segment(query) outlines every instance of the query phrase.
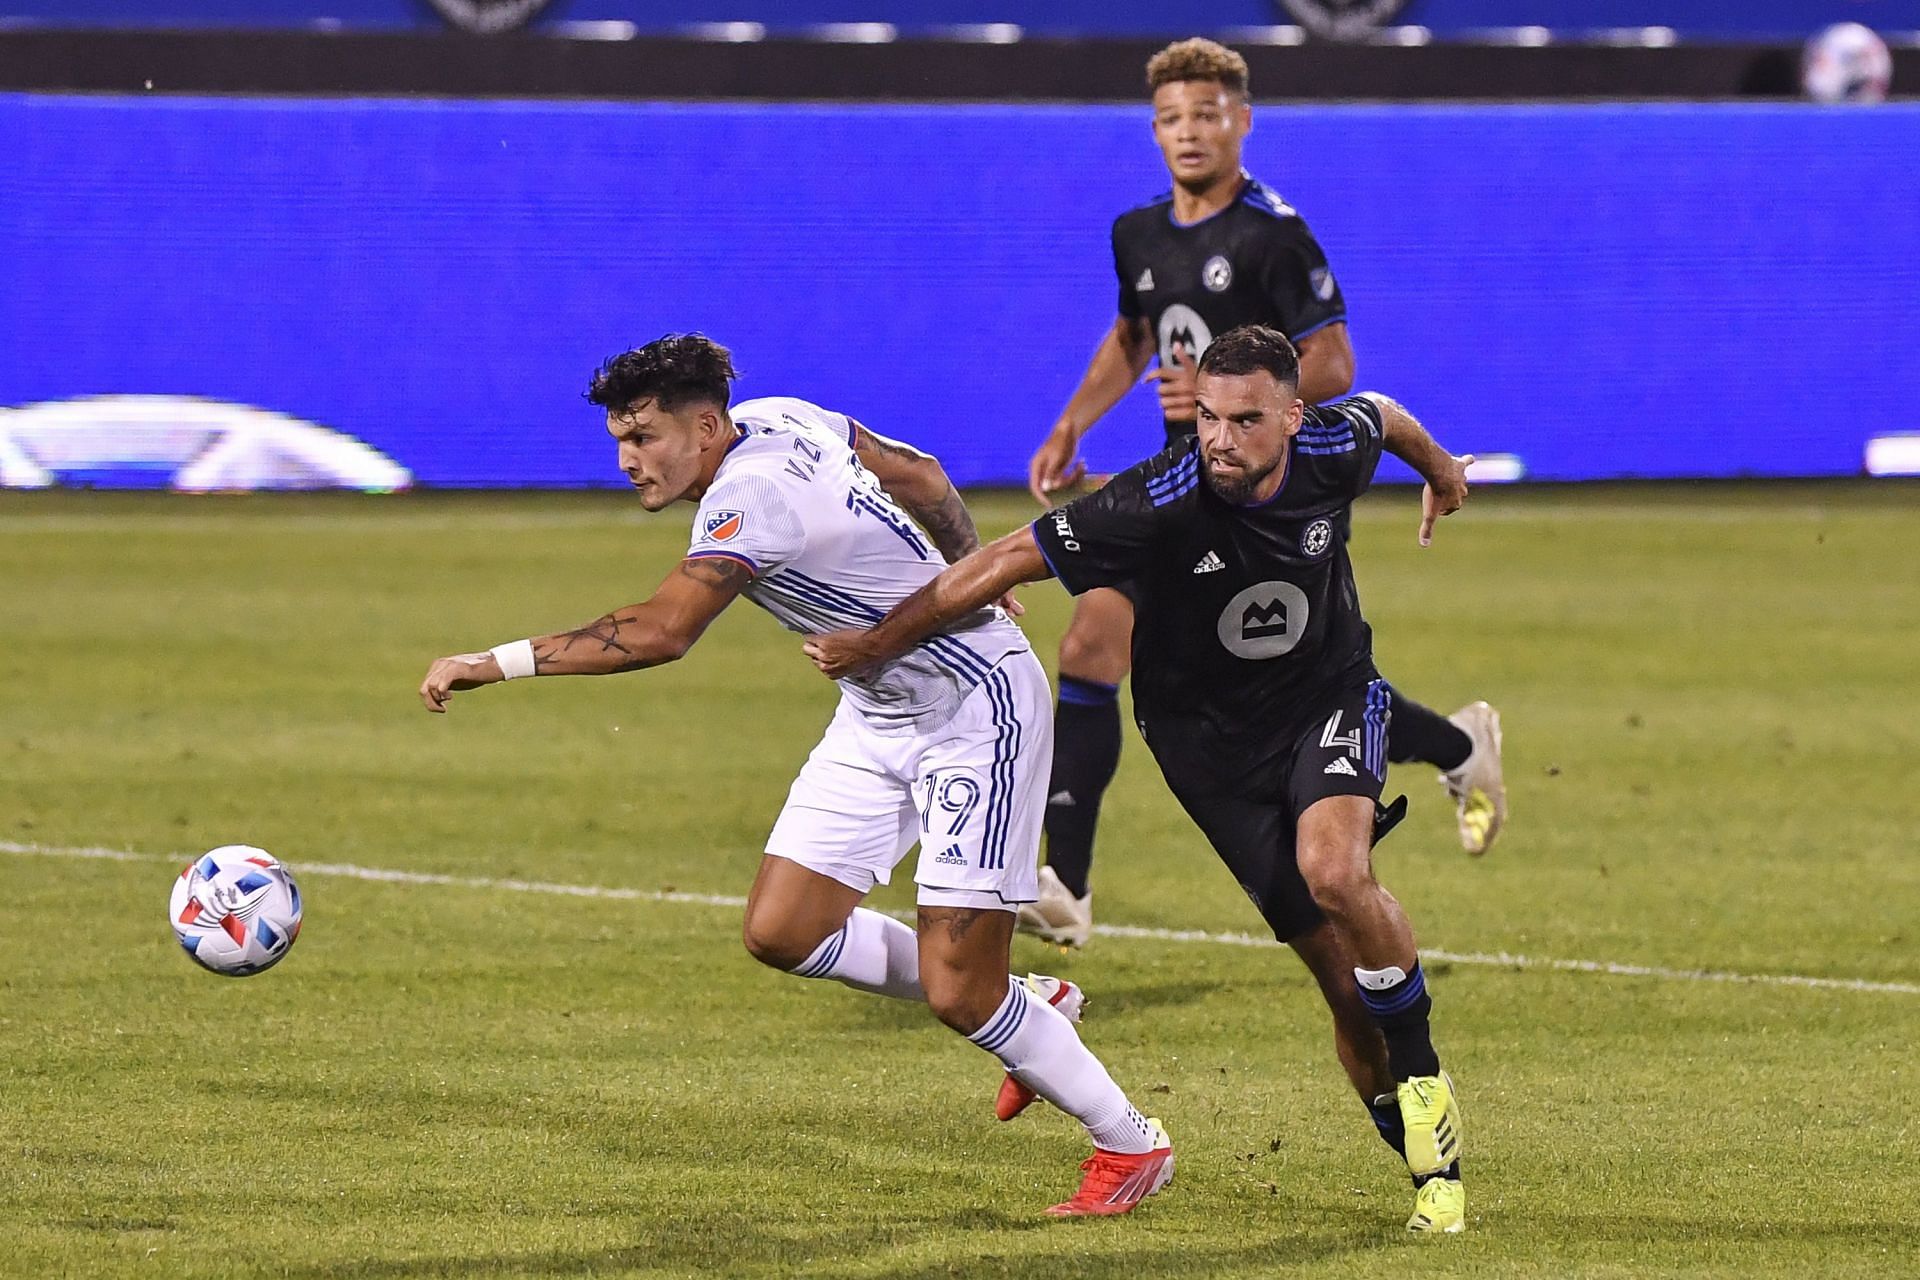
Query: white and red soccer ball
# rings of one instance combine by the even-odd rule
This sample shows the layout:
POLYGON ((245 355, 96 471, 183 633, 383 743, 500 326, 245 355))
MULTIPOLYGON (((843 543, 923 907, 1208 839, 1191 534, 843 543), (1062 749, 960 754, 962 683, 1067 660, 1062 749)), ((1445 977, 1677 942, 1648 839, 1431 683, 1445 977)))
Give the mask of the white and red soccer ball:
POLYGON ((168 916, 180 944, 199 965, 224 976, 246 976, 264 971, 284 957, 299 934, 303 912, 300 892, 285 867, 264 850, 242 844, 217 847, 185 867, 173 884, 168 916))
POLYGON ((1803 85, 1809 97, 1821 103, 1877 103, 1885 100, 1889 92, 1893 67, 1891 54, 1885 42, 1872 30, 1856 21, 1831 25, 1810 39, 1805 48, 1802 65, 1803 85))

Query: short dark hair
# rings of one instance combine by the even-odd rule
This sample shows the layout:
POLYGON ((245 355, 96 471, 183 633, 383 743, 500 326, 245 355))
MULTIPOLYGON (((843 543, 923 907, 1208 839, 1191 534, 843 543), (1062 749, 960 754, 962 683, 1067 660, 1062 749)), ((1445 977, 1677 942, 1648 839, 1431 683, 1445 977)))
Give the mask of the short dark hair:
POLYGON ((730 385, 738 376, 728 349, 700 333, 668 334, 639 348, 607 359, 593 375, 585 395, 588 400, 620 416, 638 401, 650 399, 668 413, 687 403, 706 400, 725 408, 730 401, 730 385))
POLYGON ((1219 83, 1226 91, 1244 99, 1249 96, 1248 64, 1239 53, 1215 41, 1197 37, 1170 44, 1153 56, 1147 64, 1147 80, 1150 95, 1166 84, 1188 81, 1206 81, 1219 83))
POLYGON ((1280 383, 1297 387, 1300 373, 1298 352, 1285 333, 1266 326, 1251 324, 1231 329, 1213 340, 1198 361, 1198 372, 1226 376, 1247 375, 1264 368, 1280 383))

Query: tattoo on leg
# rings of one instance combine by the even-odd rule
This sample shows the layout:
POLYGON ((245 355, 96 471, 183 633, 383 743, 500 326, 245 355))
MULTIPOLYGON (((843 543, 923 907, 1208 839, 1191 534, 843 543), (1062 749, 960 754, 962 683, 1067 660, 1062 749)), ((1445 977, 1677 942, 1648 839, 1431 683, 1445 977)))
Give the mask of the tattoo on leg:
POLYGON ((983 918, 992 913, 978 909, 931 907, 920 907, 918 913, 918 925, 921 932, 926 932, 938 926, 945 926, 948 942, 956 944, 962 942, 974 926, 983 918))

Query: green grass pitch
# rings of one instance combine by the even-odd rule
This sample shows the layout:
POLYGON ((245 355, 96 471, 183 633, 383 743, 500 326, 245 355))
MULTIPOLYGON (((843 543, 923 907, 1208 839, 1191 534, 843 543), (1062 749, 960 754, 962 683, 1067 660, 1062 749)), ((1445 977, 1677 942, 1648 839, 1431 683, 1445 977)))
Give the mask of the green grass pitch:
MULTIPOLYGON (((678 666, 611 679, 534 681, 457 697, 446 719, 424 714, 413 692, 431 657, 576 623, 645 595, 682 549, 687 513, 649 518, 625 495, 234 498, 0 495, 0 1273, 8 1276, 575 1277, 1909 1276, 1919 1273, 1920 873, 1913 766, 1920 757, 1920 492, 1897 484, 1486 492, 1421 552, 1410 493, 1370 495, 1356 517, 1356 560, 1382 669, 1411 695, 1444 708, 1485 695, 1505 713, 1513 822, 1484 861, 1460 854, 1443 797, 1425 770, 1389 779, 1415 806, 1378 861, 1427 945, 1464 958, 1435 965, 1437 1043, 1465 1093, 1471 1233, 1432 1243, 1403 1235, 1411 1194, 1332 1061, 1323 1012, 1290 955, 1214 941, 1105 936, 1073 956, 1021 939, 1016 965, 1073 975, 1092 995, 1085 1037, 1178 1142, 1177 1181, 1129 1219, 1054 1224, 1038 1211, 1073 1188, 1083 1137, 1057 1112, 994 1123, 995 1064, 912 1008, 760 969, 740 949, 733 906, 344 878, 320 864, 701 895, 743 894, 767 828, 834 700, 788 634, 742 604, 678 666), (173 944, 162 911, 180 856, 231 840, 263 844, 305 875, 307 931, 279 969, 241 982, 201 973, 173 944), (1874 989, 1604 974, 1474 960, 1482 954, 1883 983, 1874 989), (77 857, 92 846, 155 855, 142 861, 77 857)), ((1131 733, 1095 873, 1102 923, 1210 931, 1256 931, 1251 908, 1178 812, 1131 733)), ((1029 632, 1050 664, 1067 599, 1050 584, 1028 589, 1029 632)), ((1030 513, 1004 494, 977 504, 990 532, 1030 513)))

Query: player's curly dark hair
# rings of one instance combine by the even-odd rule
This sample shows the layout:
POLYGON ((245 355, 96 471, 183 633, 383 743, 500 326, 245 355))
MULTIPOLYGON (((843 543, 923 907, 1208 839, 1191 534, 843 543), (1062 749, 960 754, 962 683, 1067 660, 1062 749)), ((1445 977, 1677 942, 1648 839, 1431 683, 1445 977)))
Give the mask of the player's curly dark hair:
POLYGON ((620 414, 639 401, 651 400, 668 413, 689 402, 706 401, 725 407, 730 401, 730 385, 738 376, 728 349, 700 333, 668 334, 640 348, 607 359, 593 375, 585 395, 590 402, 620 414))
POLYGON ((1146 70, 1150 95, 1166 84, 1187 81, 1210 81, 1218 83, 1228 92, 1244 99, 1249 95, 1248 64, 1239 53, 1213 40, 1197 37, 1170 44, 1150 58, 1146 70))
POLYGON ((1266 326, 1251 324, 1232 329, 1214 339, 1202 355, 1197 366, 1198 372, 1226 376, 1246 375, 1260 369, 1268 371, 1280 383, 1297 387, 1300 373, 1298 351, 1284 333, 1266 326))

